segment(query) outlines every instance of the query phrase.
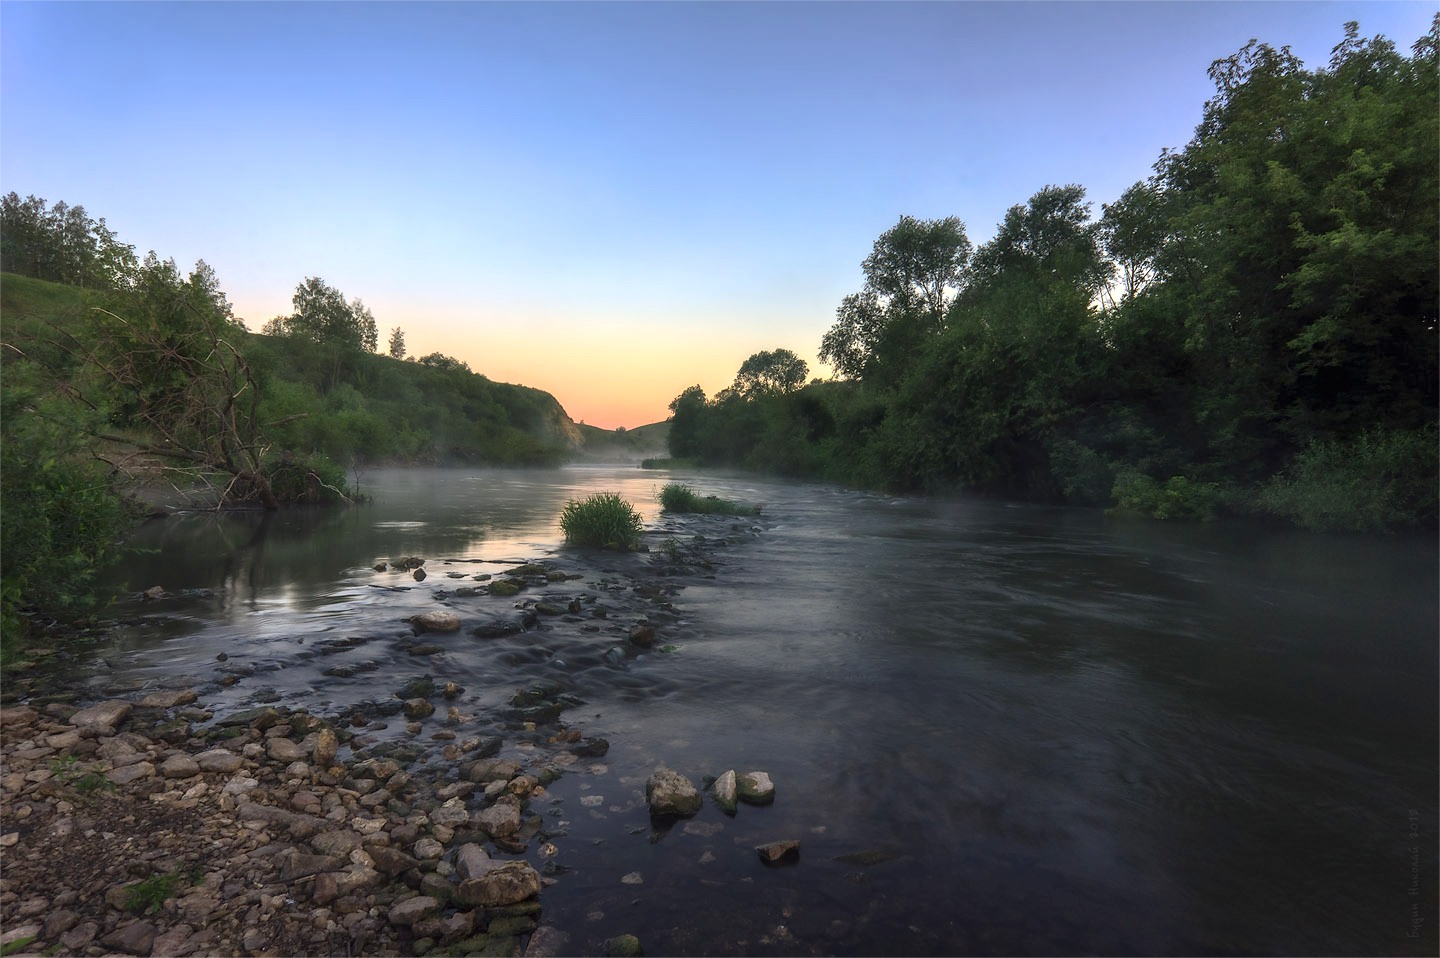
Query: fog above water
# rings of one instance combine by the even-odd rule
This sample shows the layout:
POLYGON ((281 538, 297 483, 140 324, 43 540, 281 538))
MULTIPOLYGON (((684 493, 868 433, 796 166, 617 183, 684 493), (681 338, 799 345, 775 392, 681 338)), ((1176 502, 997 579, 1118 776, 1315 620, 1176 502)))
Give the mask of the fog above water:
POLYGON ((189 683, 217 710, 270 701, 339 716, 425 671, 467 687, 460 709, 484 722, 526 684, 552 677, 586 701, 563 720, 611 742, 610 754, 557 780, 542 811, 564 870, 542 896, 545 922, 568 932, 576 950, 595 953, 609 936, 634 932, 652 954, 1436 953, 1437 560, 1434 540, 1317 535, 1245 525, 1179 525, 1111 519, 1093 511, 891 497, 745 477, 574 466, 549 473, 387 469, 361 477, 374 502, 353 509, 260 516, 178 516, 150 524, 117 574, 135 591, 159 584, 177 598, 118 607, 128 622, 84 686, 88 691, 189 683), (423 662, 406 654, 407 615, 447 606, 471 623, 501 607, 498 599, 436 598, 479 575, 538 558, 581 576, 551 591, 610 604, 615 629, 649 614, 672 651, 605 661, 616 637, 565 626, 490 643, 461 633, 423 662), (710 574, 654 578, 646 557, 586 554, 564 548, 556 520, 567 497, 615 489, 645 516, 653 548, 706 535, 715 564, 710 574), (766 769, 777 783, 777 802, 727 817, 712 806, 670 830, 652 829, 643 801, 643 779, 660 763, 698 779, 730 769, 766 769), (758 520, 662 517, 654 496, 673 477, 703 493, 765 504, 758 520), (775 870, 761 865, 751 846, 784 837, 802 840, 800 864, 775 870), (671 612, 608 588, 620 580, 677 587, 671 612), (426 557, 425 583, 371 566, 410 555, 426 557), (254 669, 230 687, 218 685, 218 653, 254 669), (317 645, 355 636, 367 642, 341 655, 316 655, 317 645), (343 678, 324 674, 342 660, 375 667, 343 678), (1410 895, 1414 847, 1419 847, 1419 894, 1410 895), (1407 838, 1412 812, 1423 825, 1418 843, 1407 838))

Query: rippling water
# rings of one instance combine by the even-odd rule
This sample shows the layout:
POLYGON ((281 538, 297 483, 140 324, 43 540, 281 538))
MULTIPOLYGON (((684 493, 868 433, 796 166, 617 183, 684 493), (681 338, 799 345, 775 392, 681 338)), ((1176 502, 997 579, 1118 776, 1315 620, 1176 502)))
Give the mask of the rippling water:
POLYGON ((387 697, 405 676, 427 672, 466 686, 461 708, 484 719, 535 678, 558 678, 585 700, 565 721, 611 740, 610 754, 557 780, 543 813, 565 871, 543 897, 546 922, 567 931, 576 950, 596 952, 607 937, 634 932, 652 954, 1436 953, 1437 558, 1434 541, 1321 536, 1246 526, 1127 523, 1086 511, 903 499, 731 476, 682 476, 700 491, 766 504, 759 522, 661 517, 653 493, 669 476, 628 469, 574 468, 553 472, 382 471, 364 479, 376 502, 353 510, 258 517, 176 516, 145 529, 142 554, 116 572, 134 589, 211 590, 119 610, 130 619, 89 688, 193 683, 220 709, 272 700, 334 714, 387 697), (598 633, 567 624, 505 640, 455 639, 425 661, 408 655, 406 616, 445 605, 473 620, 496 602, 435 597, 478 574, 539 557, 582 577, 549 590, 611 607, 598 633), (663 538, 723 537, 713 574, 654 581, 642 557, 585 555, 562 548, 555 520, 566 498, 606 489, 621 491, 663 538), (660 763, 697 778, 729 769, 766 769, 778 784, 776 804, 726 817, 713 808, 665 831, 652 828, 643 802, 643 779, 660 763), (602 655, 637 616, 648 615, 675 652, 608 661, 602 655), (803 842, 797 866, 765 868, 751 846, 788 837, 803 842), (672 611, 612 586, 630 581, 680 585, 672 611), (375 561, 426 556, 426 582, 372 570, 375 561), (241 680, 220 687, 219 652, 241 680))

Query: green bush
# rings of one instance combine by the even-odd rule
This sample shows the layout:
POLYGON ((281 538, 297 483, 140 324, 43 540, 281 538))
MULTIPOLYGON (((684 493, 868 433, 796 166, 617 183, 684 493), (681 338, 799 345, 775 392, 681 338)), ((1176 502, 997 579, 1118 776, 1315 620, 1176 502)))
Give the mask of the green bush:
POLYGON ((348 486, 344 468, 325 457, 318 456, 288 457, 267 464, 266 471, 273 493, 279 501, 289 503, 323 503, 355 498, 348 486))
POLYGON ((629 550, 638 546, 643 529, 642 519, 631 505, 614 492, 602 492, 590 496, 584 500, 568 500, 561 513, 560 524, 567 543, 583 547, 629 550))
POLYGON ((1113 493, 1118 511, 1138 513, 1155 519, 1195 519, 1207 521, 1215 518, 1219 507, 1220 491, 1217 484, 1196 481, 1183 476, 1175 476, 1163 483, 1141 473, 1131 470, 1120 473, 1115 482, 1113 493))
POLYGON ((751 515, 758 513, 758 509, 714 496, 699 497, 690 487, 680 483, 668 483, 661 491, 659 499, 664 510, 670 512, 726 515, 730 516, 751 515))
POLYGON ((1370 430, 1353 439, 1316 442, 1297 455, 1285 472, 1271 480, 1261 491, 1256 503, 1263 511, 1292 520, 1304 528, 1319 531, 1385 531, 1437 519, 1437 431, 1434 425, 1415 430, 1370 430))
MULTIPOLYGON (((13 650, 25 631, 21 609, 34 608, 69 618, 82 617, 100 604, 93 588, 95 571, 118 550, 120 537, 133 519, 114 486, 112 473, 98 462, 86 459, 75 434, 64 425, 75 413, 7 381, 0 406, 0 480, 0 554, 3 558, 3 579, 0 583, 0 626, 4 647, 13 650)), ((20 379, 15 364, 6 369, 7 379, 20 379)))

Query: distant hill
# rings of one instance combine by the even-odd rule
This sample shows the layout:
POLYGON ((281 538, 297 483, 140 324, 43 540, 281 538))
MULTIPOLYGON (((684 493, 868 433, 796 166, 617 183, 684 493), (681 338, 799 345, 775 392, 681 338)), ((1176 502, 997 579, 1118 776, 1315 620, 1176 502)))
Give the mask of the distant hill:
POLYGON ((583 424, 578 426, 582 443, 574 457, 580 461, 616 463, 638 462, 646 458, 666 456, 670 421, 662 421, 630 429, 606 430, 583 424))

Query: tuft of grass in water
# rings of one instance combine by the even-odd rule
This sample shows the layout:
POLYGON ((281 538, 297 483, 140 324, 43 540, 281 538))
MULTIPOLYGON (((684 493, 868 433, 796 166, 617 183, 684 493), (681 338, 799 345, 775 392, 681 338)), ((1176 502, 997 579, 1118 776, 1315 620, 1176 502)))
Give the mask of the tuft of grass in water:
POLYGON ((700 497, 689 487, 681 483, 669 483, 661 489, 659 498, 663 509, 668 512, 710 514, 737 516, 758 514, 759 509, 714 496, 700 497))
POLYGON ((560 515, 560 525, 567 543, 588 548, 609 548, 621 550, 631 550, 638 546, 643 529, 642 520, 631 504, 613 492, 601 492, 582 500, 568 500, 560 515))

